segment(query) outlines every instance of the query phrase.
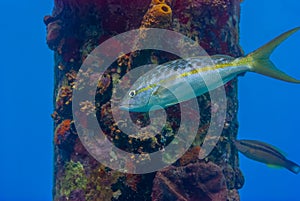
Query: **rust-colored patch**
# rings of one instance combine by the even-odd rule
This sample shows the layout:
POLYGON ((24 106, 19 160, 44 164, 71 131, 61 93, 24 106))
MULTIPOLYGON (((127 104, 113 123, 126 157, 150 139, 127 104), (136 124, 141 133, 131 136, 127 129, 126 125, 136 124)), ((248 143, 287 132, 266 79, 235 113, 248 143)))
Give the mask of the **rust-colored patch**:
POLYGON ((71 120, 69 119, 65 119, 67 120, 62 121, 62 123, 58 125, 55 131, 55 133, 54 140, 55 144, 60 144, 61 142, 60 143, 61 138, 64 138, 64 135, 68 132, 70 131, 71 125, 71 120))

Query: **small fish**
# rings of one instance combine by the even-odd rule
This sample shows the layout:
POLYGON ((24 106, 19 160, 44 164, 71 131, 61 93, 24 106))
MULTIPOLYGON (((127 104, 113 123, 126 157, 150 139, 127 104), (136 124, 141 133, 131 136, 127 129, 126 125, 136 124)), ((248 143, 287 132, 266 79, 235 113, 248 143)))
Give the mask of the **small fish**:
POLYGON ((235 140, 234 143, 239 152, 240 152, 247 157, 256 161, 258 161, 266 164, 271 166, 282 167, 286 168, 287 169, 296 174, 300 173, 300 166, 297 164, 289 160, 283 155, 279 149, 273 146, 266 143, 254 140, 235 140))
POLYGON ((300 83, 300 81, 286 74, 275 67, 269 57, 277 46, 300 29, 300 26, 282 34, 260 48, 244 57, 235 58, 225 55, 221 55, 194 57, 176 60, 157 66, 140 77, 133 85, 127 94, 122 100, 120 105, 120 109, 135 112, 146 112, 150 110, 154 110, 164 108, 194 98, 219 87, 225 84, 239 75, 248 71, 262 74, 280 80, 293 83, 300 83), (153 109, 157 105, 161 106, 153 109))

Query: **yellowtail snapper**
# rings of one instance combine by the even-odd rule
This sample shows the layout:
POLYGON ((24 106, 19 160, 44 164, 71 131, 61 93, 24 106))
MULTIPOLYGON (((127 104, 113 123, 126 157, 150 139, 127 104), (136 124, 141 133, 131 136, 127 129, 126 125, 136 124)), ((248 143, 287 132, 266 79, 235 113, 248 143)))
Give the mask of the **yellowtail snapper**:
POLYGON ((287 159, 281 151, 277 148, 269 144, 262 142, 254 140, 235 140, 234 143, 239 152, 249 158, 266 164, 272 166, 279 167, 283 167, 287 169, 296 174, 300 173, 300 166, 297 164, 287 159))
POLYGON ((120 105, 120 109, 136 112, 148 112, 154 105, 159 105, 163 108, 194 98, 195 96, 199 96, 209 91, 217 88, 225 84, 239 75, 249 71, 261 74, 280 80, 293 83, 300 83, 300 81, 288 75, 276 68, 270 59, 270 56, 276 47, 289 37, 300 29, 300 27, 297 27, 280 35, 255 51, 243 57, 235 58, 225 55, 221 55, 194 57, 176 60, 159 65, 142 76, 135 82, 128 93, 123 99, 120 105), (193 89, 191 90, 187 90, 186 83, 193 89), (220 75, 218 77, 214 75, 220 75))

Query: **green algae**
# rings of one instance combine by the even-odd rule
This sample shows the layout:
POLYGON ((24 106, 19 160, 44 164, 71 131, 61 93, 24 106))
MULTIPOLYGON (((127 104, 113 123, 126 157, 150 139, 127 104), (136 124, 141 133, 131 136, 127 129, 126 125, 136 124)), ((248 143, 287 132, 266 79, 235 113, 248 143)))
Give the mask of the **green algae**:
POLYGON ((86 200, 89 201, 95 201, 110 200, 114 197, 118 197, 122 194, 121 191, 116 190, 115 193, 112 189, 112 185, 116 183, 120 177, 124 175, 119 172, 106 169, 104 165, 99 165, 98 167, 91 171, 91 175, 88 177, 89 182, 87 186, 88 192, 86 195, 86 200))
POLYGON ((71 160, 72 161, 67 162, 65 166, 65 170, 64 177, 61 181, 60 195, 68 197, 72 191, 78 189, 85 190, 87 185, 87 179, 83 165, 79 162, 75 162, 71 160))

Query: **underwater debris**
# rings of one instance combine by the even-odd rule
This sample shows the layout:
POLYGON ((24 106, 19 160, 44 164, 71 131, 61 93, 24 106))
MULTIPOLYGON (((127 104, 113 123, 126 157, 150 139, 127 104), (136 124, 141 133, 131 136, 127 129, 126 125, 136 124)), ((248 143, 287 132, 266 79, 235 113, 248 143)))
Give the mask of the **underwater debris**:
POLYGON ((164 169, 158 172, 155 177, 153 184, 152 201, 178 200, 183 201, 198 200, 227 201, 227 190, 226 185, 225 178, 220 167, 210 162, 206 163, 202 162, 192 164, 182 167, 177 167, 171 166, 164 169))

